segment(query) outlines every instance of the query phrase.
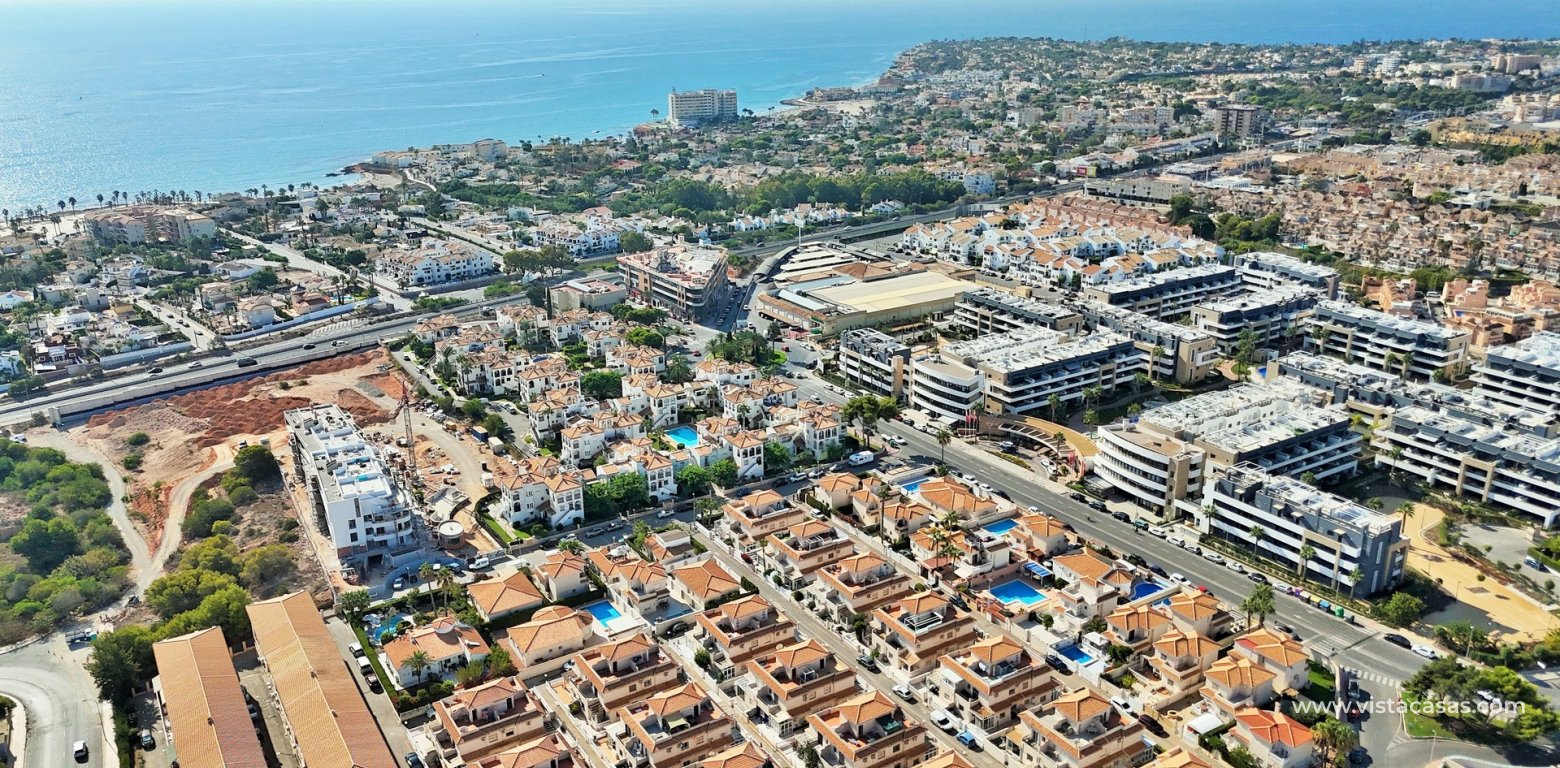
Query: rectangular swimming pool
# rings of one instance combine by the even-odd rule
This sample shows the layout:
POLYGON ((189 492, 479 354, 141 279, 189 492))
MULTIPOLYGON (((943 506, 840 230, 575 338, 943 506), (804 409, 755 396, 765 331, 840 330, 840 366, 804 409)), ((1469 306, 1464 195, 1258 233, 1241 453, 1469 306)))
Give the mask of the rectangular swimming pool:
POLYGON ((989 589, 990 594, 1003 603, 1018 602, 1027 607, 1037 604, 1045 599, 1045 595, 1025 580, 1021 579, 1013 579, 994 586, 989 589))
POLYGON ((1015 519, 1009 518, 984 526, 982 530, 999 535, 1015 528, 1018 524, 1015 519))
POLYGON ((621 613, 609 601, 600 601, 583 606, 583 610, 588 612, 604 627, 608 626, 612 620, 621 618, 621 613))
POLYGON ((916 479, 916 480, 901 484, 899 487, 907 494, 914 493, 918 490, 924 480, 925 479, 916 479))
POLYGON ((1094 657, 1081 649, 1080 647, 1074 644, 1069 644, 1055 649, 1058 654, 1066 658, 1081 667, 1086 666, 1094 661, 1094 657))
POLYGON ((1131 600, 1134 601, 1157 594, 1169 588, 1154 582, 1143 582, 1134 586, 1131 600))
POLYGON ((667 431, 667 437, 680 446, 684 448, 694 447, 700 445, 700 438, 695 430, 686 426, 680 426, 667 431))

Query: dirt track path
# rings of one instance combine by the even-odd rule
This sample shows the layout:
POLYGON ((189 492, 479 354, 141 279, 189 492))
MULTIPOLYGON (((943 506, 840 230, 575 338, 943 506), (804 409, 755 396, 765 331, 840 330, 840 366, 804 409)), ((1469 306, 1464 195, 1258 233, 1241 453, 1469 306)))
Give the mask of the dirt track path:
POLYGON ((97 464, 101 467, 112 497, 106 512, 120 532, 131 558, 131 565, 136 574, 136 594, 140 594, 160 572, 160 567, 154 567, 146 539, 129 515, 123 500, 127 493, 126 484, 114 461, 99 451, 71 440, 65 433, 47 429, 32 429, 27 434, 32 445, 58 449, 74 462, 97 464))
POLYGON ((230 445, 223 443, 212 447, 209 462, 200 470, 184 478, 170 493, 167 516, 162 537, 156 552, 151 555, 150 565, 156 572, 161 573, 167 560, 182 541, 182 521, 186 515, 193 492, 208 479, 233 467, 233 451, 230 445))

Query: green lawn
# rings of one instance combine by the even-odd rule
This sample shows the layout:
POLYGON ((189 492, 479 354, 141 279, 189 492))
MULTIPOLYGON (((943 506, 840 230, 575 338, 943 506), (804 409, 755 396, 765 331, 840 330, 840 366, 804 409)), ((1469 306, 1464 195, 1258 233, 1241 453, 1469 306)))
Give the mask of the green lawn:
POLYGON ((1305 697, 1318 702, 1330 703, 1336 700, 1335 680, 1330 672, 1313 664, 1308 670, 1308 684, 1302 693, 1305 697))
POLYGON ((1432 738, 1430 737, 1453 739, 1458 738, 1434 719, 1419 713, 1406 712, 1404 716, 1404 723, 1405 729, 1410 736, 1417 738, 1432 738))

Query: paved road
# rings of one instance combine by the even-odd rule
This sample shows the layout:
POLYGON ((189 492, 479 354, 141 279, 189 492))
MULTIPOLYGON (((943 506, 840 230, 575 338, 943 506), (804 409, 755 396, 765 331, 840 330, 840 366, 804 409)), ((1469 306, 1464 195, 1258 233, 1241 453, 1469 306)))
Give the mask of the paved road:
POLYGON ((71 745, 78 740, 86 741, 89 747, 88 766, 118 766, 116 754, 103 726, 104 705, 100 703, 95 686, 83 666, 88 653, 83 646, 68 649, 62 635, 56 634, 31 645, 0 655, 0 693, 17 700, 26 709, 28 724, 24 762, 32 767, 76 765, 71 756, 71 745))

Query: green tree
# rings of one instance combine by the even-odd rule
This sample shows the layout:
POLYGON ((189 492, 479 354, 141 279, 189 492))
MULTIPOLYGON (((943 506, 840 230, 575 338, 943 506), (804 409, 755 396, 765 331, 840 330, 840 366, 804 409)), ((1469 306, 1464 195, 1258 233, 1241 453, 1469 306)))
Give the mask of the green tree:
POLYGON ((1421 599, 1407 592, 1395 592, 1386 600, 1377 606, 1378 617, 1385 622, 1396 627, 1406 627, 1417 621, 1424 611, 1424 604, 1421 599))
POLYGON ((508 423, 498 413, 490 413, 483 420, 481 425, 490 437, 496 437, 502 440, 507 439, 510 435, 510 429, 508 423))
POLYGON ((282 544, 271 544, 251 549, 243 554, 240 578, 251 591, 259 595, 267 595, 274 594, 284 587, 296 569, 292 554, 288 547, 282 544))
POLYGON ((940 449, 940 454, 939 463, 946 463, 946 448, 953 438, 952 432, 946 429, 940 429, 935 436, 940 449))
POLYGON ((252 485, 280 479, 280 470, 275 458, 268 447, 258 445, 251 445, 239 450, 234 456, 234 468, 244 477, 250 480, 252 485))
POLYGON ((75 525, 68 518, 56 518, 49 520, 33 518, 26 521, 19 532, 14 535, 10 542, 12 550, 26 559, 30 570, 36 573, 48 573, 68 558, 79 553, 81 547, 79 535, 75 525))
POLYGON ((770 440, 764 444, 764 465, 767 473, 778 473, 786 471, 792 464, 795 458, 793 451, 787 446, 777 441, 770 440))
POLYGON ((714 462, 708 468, 710 479, 712 483, 723 488, 730 488, 736 486, 738 481, 738 469, 734 461, 728 458, 714 462))
POLYGON ((636 253, 648 251, 653 248, 653 241, 645 235, 634 231, 623 232, 619 237, 619 245, 621 250, 626 253, 636 253))
POLYGON ((229 574, 203 569, 181 569, 154 580, 147 588, 145 594, 146 604, 166 619, 196 609, 205 598, 219 590, 235 584, 234 578, 229 574))
POLYGON ((580 383, 581 392, 587 396, 597 400, 604 400, 616 398, 622 396, 622 374, 616 371, 606 370, 592 370, 581 376, 580 383))
POLYGON ((132 702, 133 692, 145 684, 154 674, 155 666, 152 645, 157 638, 149 627, 132 624, 100 635, 93 643, 92 653, 85 666, 97 686, 102 697, 118 709, 127 711, 132 702))
POLYGON ((1325 766, 1334 764, 1337 759, 1347 755, 1358 743, 1358 735, 1352 727, 1332 717, 1326 717, 1312 727, 1313 740, 1317 749, 1320 764, 1325 766))
POLYGON ((368 590, 360 589, 342 593, 336 600, 336 612, 351 622, 359 620, 369 609, 372 600, 368 590))
POLYGON ((675 479, 680 495, 687 497, 701 496, 709 492, 711 484, 711 475, 708 470, 695 464, 688 464, 676 473, 675 479))
POLYGON ((422 650, 415 650, 407 659, 405 666, 410 671, 413 678, 418 682, 422 682, 424 673, 433 663, 431 658, 428 653, 422 650))
POLYGON ((515 674, 516 668, 508 651, 504 647, 494 646, 486 660, 487 669, 492 675, 501 677, 515 674))

